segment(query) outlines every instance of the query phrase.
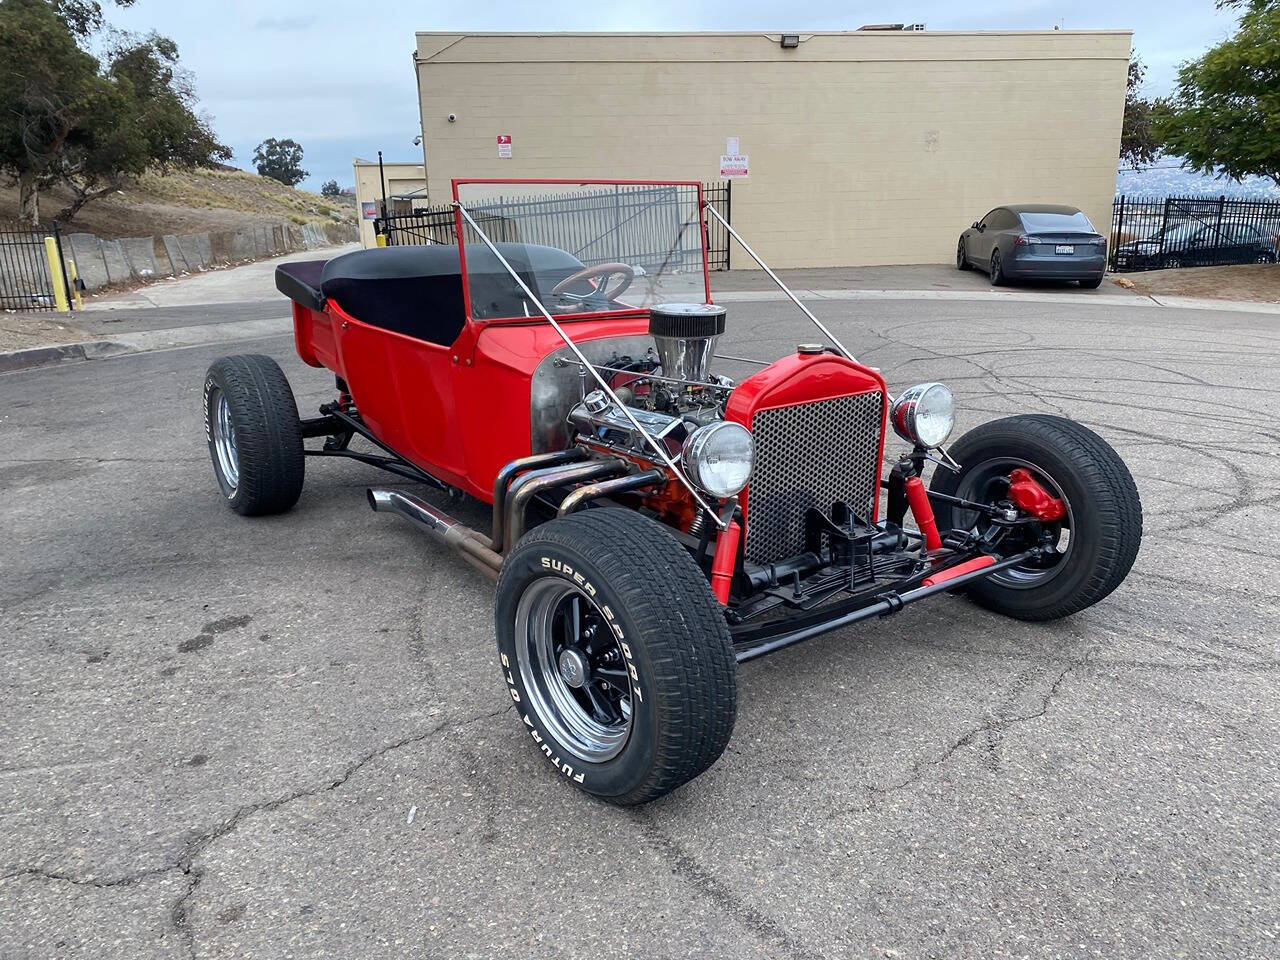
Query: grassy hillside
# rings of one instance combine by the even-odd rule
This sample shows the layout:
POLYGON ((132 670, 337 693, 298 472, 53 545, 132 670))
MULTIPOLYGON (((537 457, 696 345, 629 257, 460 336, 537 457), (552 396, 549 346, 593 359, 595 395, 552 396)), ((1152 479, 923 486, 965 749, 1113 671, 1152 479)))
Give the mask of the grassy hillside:
MULTIPOLYGON (((118 194, 91 202, 64 228, 69 232, 89 232, 106 238, 234 230, 264 220, 292 222, 299 225, 309 222, 356 222, 356 210, 352 199, 329 198, 239 170, 220 168, 166 174, 148 174, 118 194)), ((0 186, 0 221, 14 221, 18 213, 17 187, 0 186)), ((56 190, 41 195, 41 217, 48 221, 69 202, 66 193, 56 190)))

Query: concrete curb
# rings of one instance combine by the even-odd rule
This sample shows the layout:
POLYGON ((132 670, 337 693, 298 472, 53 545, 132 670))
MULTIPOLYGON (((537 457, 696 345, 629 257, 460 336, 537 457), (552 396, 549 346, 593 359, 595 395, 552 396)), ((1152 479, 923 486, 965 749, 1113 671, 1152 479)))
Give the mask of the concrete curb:
POLYGON ((97 359, 133 352, 127 344, 108 340, 93 340, 57 345, 42 346, 4 353, 0 353, 0 373, 8 372, 56 363, 97 359))
MULTIPOLYGON (((856 301, 861 300, 918 300, 1046 302, 1106 306, 1185 309, 1272 314, 1280 314, 1280 303, 1139 295, 1084 294, 1008 291, 964 291, 873 289, 838 289, 830 290, 793 288, 793 292, 802 300, 856 301)), ((788 298, 779 289, 751 291, 713 291, 713 299, 719 302, 784 301, 788 298)))
POLYGON ((205 324, 178 328, 120 334, 109 340, 93 340, 36 347, 0 354, 0 374, 36 367, 75 361, 96 360, 138 353, 284 335, 292 332, 292 319, 287 317, 205 324))

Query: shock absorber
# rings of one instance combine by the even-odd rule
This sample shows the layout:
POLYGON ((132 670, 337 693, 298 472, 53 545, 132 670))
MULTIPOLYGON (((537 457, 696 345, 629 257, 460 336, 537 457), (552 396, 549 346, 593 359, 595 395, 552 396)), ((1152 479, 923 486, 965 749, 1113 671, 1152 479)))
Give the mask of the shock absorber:
POLYGON ((926 548, 931 552, 941 549, 942 543, 924 483, 917 474, 907 478, 905 482, 906 497, 916 524, 925 538, 926 548))

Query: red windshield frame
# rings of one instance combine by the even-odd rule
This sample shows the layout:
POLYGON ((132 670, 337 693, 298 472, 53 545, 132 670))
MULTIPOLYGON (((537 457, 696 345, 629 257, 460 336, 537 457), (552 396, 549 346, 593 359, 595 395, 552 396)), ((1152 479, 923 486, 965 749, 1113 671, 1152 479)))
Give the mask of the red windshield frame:
MULTIPOLYGON (((708 229, 706 219, 704 189, 701 181, 679 180, 562 178, 451 178, 451 184, 465 316, 466 325, 546 323, 544 316, 475 319, 472 314, 470 287, 466 264, 465 222, 462 215, 459 188, 468 185, 485 185, 620 186, 662 186, 691 187, 696 189, 705 302, 711 303, 708 251, 708 229)), ((584 320, 648 315, 648 307, 637 307, 629 310, 616 310, 569 314, 555 317, 558 323, 574 323, 584 320)))

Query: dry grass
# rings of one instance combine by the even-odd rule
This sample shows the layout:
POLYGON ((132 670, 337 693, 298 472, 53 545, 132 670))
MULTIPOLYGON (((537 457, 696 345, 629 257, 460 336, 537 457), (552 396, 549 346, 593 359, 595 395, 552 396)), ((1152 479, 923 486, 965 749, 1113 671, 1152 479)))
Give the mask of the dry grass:
POLYGON ((1269 302, 1280 302, 1280 264, 1247 264, 1227 266, 1174 269, 1129 273, 1123 275, 1132 285, 1133 289, 1142 294, 1269 302))
MULTIPOLYGON (((243 171, 227 169, 206 169, 162 175, 149 173, 119 193, 88 204, 65 230, 69 232, 88 232, 107 238, 236 230, 264 221, 286 221, 297 224, 341 221, 355 223, 356 211, 350 200, 331 199, 243 171)), ((0 221, 13 221, 18 215, 18 199, 16 187, 0 187, 0 221)), ((66 193, 55 190, 41 196, 41 212, 49 219, 69 202, 66 193)))

